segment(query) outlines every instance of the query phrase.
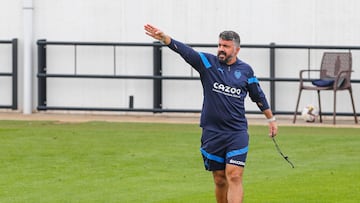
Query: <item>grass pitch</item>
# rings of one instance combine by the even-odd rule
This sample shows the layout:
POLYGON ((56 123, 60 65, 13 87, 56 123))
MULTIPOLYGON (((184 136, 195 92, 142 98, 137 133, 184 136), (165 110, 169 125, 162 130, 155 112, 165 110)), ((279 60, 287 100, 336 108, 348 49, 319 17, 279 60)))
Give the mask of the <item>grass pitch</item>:
MULTIPOLYGON (((0 202, 14 203, 21 202, 39 203, 44 202, 101 202, 202 203, 215 202, 211 173, 204 170, 199 150, 201 129, 195 124, 112 123, 108 122, 62 123, 43 121, 0 121, 0 202)), ((290 127, 281 126, 277 140, 282 150, 295 165, 294 169, 279 155, 272 141, 267 137, 267 126, 250 126, 250 143, 248 159, 244 176, 245 202, 301 203, 306 202, 358 202, 360 198, 360 129, 352 128, 290 127)))

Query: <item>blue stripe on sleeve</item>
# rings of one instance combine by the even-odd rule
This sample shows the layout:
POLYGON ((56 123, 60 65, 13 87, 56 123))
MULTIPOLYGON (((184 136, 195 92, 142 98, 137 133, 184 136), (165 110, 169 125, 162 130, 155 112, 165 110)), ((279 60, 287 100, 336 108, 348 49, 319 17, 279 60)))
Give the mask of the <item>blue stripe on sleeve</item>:
POLYGON ((203 53, 199 52, 199 54, 204 65, 207 69, 211 67, 211 65, 207 58, 206 57, 203 53))
POLYGON ((255 77, 251 77, 253 78, 248 78, 248 83, 250 84, 255 83, 259 83, 258 79, 255 77))
POLYGON ((239 155, 240 155, 244 154, 248 152, 248 146, 245 147, 241 149, 231 151, 226 154, 226 156, 227 158, 232 157, 239 155))
POLYGON ((218 156, 207 153, 204 149, 200 148, 201 153, 207 158, 210 160, 211 160, 221 163, 225 163, 225 162, 224 158, 222 158, 218 156))

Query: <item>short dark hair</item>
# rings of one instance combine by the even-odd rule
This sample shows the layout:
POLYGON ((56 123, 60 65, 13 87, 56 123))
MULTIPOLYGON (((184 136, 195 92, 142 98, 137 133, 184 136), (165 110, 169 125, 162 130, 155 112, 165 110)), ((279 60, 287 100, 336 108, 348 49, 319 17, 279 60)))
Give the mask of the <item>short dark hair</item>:
POLYGON ((234 42, 236 46, 240 46, 240 37, 236 32, 232 31, 224 31, 220 33, 219 38, 223 40, 229 41, 233 41, 234 42))

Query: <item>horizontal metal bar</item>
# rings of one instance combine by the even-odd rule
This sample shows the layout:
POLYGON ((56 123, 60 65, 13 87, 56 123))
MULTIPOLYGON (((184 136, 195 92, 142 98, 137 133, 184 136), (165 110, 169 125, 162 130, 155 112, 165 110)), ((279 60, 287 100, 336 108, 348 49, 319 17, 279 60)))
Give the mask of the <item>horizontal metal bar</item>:
POLYGON ((14 106, 10 105, 0 105, 0 108, 4 109, 3 108, 9 109, 7 108, 12 108, 14 106))
POLYGON ((201 112, 201 110, 193 109, 163 109, 143 108, 110 108, 90 107, 70 107, 52 106, 38 106, 37 109, 40 110, 69 110, 78 111, 76 110, 85 111, 125 111, 130 112, 128 111, 135 112, 168 112, 185 113, 189 112, 190 113, 197 113, 201 112))
MULTIPOLYGON (((244 48, 263 48, 270 49, 268 48, 283 49, 348 49, 346 50, 353 49, 360 49, 360 46, 339 46, 319 45, 290 45, 274 44, 270 43, 272 44, 242 44, 241 47, 244 48)), ((191 44, 186 44, 192 47, 216 47, 219 45, 215 44, 203 44, 189 43, 191 44)))
POLYGON ((0 44, 12 44, 12 40, 0 40, 0 44))
MULTIPOLYGON (((99 79, 147 79, 151 80, 151 79, 172 80, 197 80, 201 79, 198 77, 176 76, 152 76, 126 75, 100 75, 74 74, 50 74, 38 73, 37 75, 38 77, 49 78, 78 78, 99 79)), ((285 82, 297 82, 301 81, 297 78, 257 78, 261 81, 266 81, 285 82)), ((360 80, 351 80, 352 83, 360 83, 360 80)), ((310 79, 304 79, 304 81, 308 82, 313 81, 310 79)), ((10 75, 5 75, 8 76, 12 76, 10 75)), ((1 77, 1 72, 0 75, 1 77)))
MULTIPOLYGON (((202 111, 199 109, 164 109, 142 108, 111 108, 89 107, 72 107, 50 106, 38 106, 37 109, 40 110, 61 110, 82 111, 115 111, 126 112, 146 112, 165 113, 165 112, 172 113, 199 113, 202 111)), ((295 113, 292 111, 277 111, 273 113, 275 114, 284 115, 292 115, 295 113)), ((337 112, 336 115, 339 116, 353 116, 353 113, 337 112)), ((262 114, 262 112, 260 111, 246 111, 246 114, 262 114)), ((331 112, 322 112, 322 115, 332 116, 334 114, 331 112)), ((360 116, 359 112, 356 116, 360 116)))
MULTIPOLYGON (((70 45, 93 46, 146 46, 152 46, 150 47, 157 46, 167 46, 162 44, 156 43, 143 43, 127 42, 123 43, 113 42, 90 42, 68 41, 54 41, 38 40, 37 43, 39 45, 70 45)), ((280 44, 276 44, 273 43, 269 44, 242 44, 241 47, 246 48, 264 48, 287 49, 348 49, 346 50, 353 49, 360 49, 360 46, 336 46, 330 45, 332 46, 326 45, 300 45, 280 44)), ((216 47, 219 45, 215 44, 190 43, 186 45, 188 45, 192 47, 216 47)), ((11 44, 11 41, 3 41, 7 43, 10 42, 11 44)))
POLYGON ((130 43, 123 42, 125 43, 107 42, 75 42, 77 41, 72 42, 68 42, 52 41, 38 40, 37 43, 39 45, 68 45, 75 46, 73 45, 86 46, 147 46, 151 47, 156 46, 155 44, 151 43, 134 43, 128 42, 130 43))
POLYGON ((50 74, 38 73, 37 75, 38 77, 51 78, 80 78, 99 79, 153 79, 172 80, 198 80, 201 78, 197 77, 175 76, 155 76, 147 75, 149 76, 133 75, 97 75, 77 74, 50 74))
MULTIPOLYGON (((283 49, 348 49, 360 49, 360 46, 338 46, 318 45, 291 45, 271 44, 242 44, 241 47, 244 48, 263 48, 270 49, 268 48, 283 49)), ((216 47, 219 45, 215 44, 188 44, 189 46, 194 47, 216 47)))
POLYGON ((0 76, 13 76, 13 73, 0 73, 0 76))
MULTIPOLYGON (((297 78, 258 78, 259 81, 267 81, 282 82, 298 82, 301 80, 297 78)), ((351 83, 360 83, 360 80, 351 80, 351 83)), ((304 82, 309 82, 313 81, 313 79, 303 79, 304 82)))

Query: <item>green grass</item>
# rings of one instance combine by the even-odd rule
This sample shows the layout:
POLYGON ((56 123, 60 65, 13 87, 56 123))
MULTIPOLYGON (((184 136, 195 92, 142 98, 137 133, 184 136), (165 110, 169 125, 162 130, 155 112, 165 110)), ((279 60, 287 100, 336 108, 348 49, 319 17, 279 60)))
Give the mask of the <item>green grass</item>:
MULTIPOLYGON (((201 129, 195 124, 112 123, 108 122, 62 123, 43 121, 0 121, 0 203, 31 202, 37 203, 46 202, 115 202, 192 203, 205 203, 214 202, 212 175, 204 170, 199 150, 201 129)), ((245 202, 272 202, 276 203, 311 202, 358 202, 360 198, 360 129, 353 128, 281 127, 277 141, 283 151, 295 165, 294 169, 279 155, 272 142, 267 136, 267 126, 250 126, 250 149, 244 176, 245 202)))

